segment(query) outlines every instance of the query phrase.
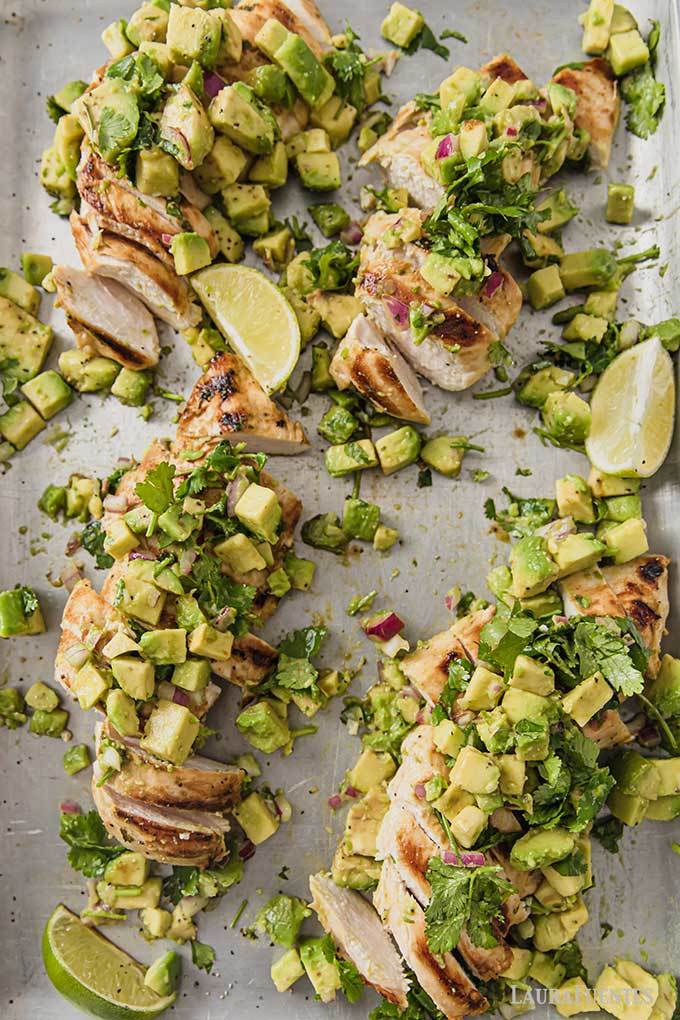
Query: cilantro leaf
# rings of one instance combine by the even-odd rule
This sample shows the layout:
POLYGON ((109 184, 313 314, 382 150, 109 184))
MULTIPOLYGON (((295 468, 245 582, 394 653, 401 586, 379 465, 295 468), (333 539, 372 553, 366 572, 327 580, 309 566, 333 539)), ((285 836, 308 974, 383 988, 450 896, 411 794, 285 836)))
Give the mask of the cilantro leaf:
POLYGON ((338 516, 331 512, 324 514, 318 514, 303 523, 301 531, 301 535, 303 542, 311 547, 331 552, 337 555, 342 555, 349 541, 349 536, 342 530, 338 516))
POLYGON ((623 822, 613 816, 607 816, 602 818, 598 818, 595 822, 592 829, 592 835, 609 853, 616 854, 620 852, 619 844, 624 832, 624 827, 623 822))
POLYGON ((651 64, 648 63, 632 71, 622 79, 620 85, 622 97, 628 105, 626 116, 626 125, 629 131, 641 138, 646 139, 657 130, 663 113, 666 97, 665 85, 656 80, 651 64))
POLYGON ((510 672, 518 655, 524 651, 539 625, 536 619, 523 613, 521 609, 514 606, 510 611, 499 604, 495 615, 482 629, 480 637, 480 658, 494 663, 505 672, 510 672))
POLYGON ((301 692, 307 692, 313 697, 318 697, 319 690, 316 684, 318 672, 308 659, 298 658, 290 658, 283 653, 280 657, 274 679, 275 684, 286 689, 301 692))
MULTIPOLYGON (((401 47, 407 55, 412 55, 420 49, 425 49, 431 51, 444 60, 448 60, 450 55, 450 49, 439 42, 429 26, 426 23, 410 44, 406 47, 401 47)), ((442 38, 453 37, 450 30, 447 35, 442 34, 442 38)))
POLYGON ((149 509, 158 514, 163 513, 173 501, 174 496, 173 481, 175 473, 175 466, 166 462, 162 462, 147 473, 144 481, 137 483, 135 490, 136 494, 149 509))
POLYGON ((191 943, 192 961, 197 968, 210 973, 216 958, 216 954, 214 948, 207 944, 202 943, 194 939, 191 943))
POLYGON ((494 921, 502 919, 501 905, 513 890, 511 884, 504 879, 499 868, 488 866, 469 868, 445 864, 440 858, 433 858, 429 863, 427 875, 432 891, 431 898, 425 913, 427 941, 432 953, 443 953, 456 948, 464 928, 474 945, 486 948, 492 948, 499 944, 493 928, 494 921))
POLYGON ((124 852, 124 848, 109 839, 102 821, 95 810, 85 814, 72 814, 62 813, 60 817, 60 836, 69 846, 67 858, 71 866, 88 878, 101 877, 108 862, 124 852))
POLYGON ((295 945, 301 926, 305 918, 311 916, 311 911, 301 899, 283 894, 277 894, 270 899, 259 912, 256 921, 256 928, 265 932, 273 942, 286 948, 290 948, 295 945))
POLYGON ((81 546, 94 557, 97 569, 109 569, 113 564, 114 560, 109 554, 104 551, 105 532, 103 531, 100 520, 93 520, 84 528, 80 535, 81 546))
POLYGON ((185 866, 174 866, 171 875, 163 879, 163 893, 173 904, 177 904, 183 896, 199 895, 199 869, 185 866))
POLYGON ((335 240, 324 247, 311 250, 306 264, 311 272, 315 287, 321 290, 345 290, 350 286, 359 263, 359 256, 341 241, 335 240))
POLYGON ((237 582, 222 573, 217 559, 204 549, 195 560, 189 577, 191 585, 196 588, 196 598, 203 609, 212 617, 217 615, 221 609, 230 606, 236 611, 237 617, 247 619, 257 593, 255 587, 237 582))
POLYGON ((590 676, 599 670, 614 689, 627 697, 640 692, 644 689, 644 676, 632 662, 627 645, 623 641, 617 628, 616 633, 608 626, 589 619, 585 619, 577 624, 574 633, 574 640, 582 677, 590 676))
POLYGON ((487 519, 495 521, 509 534, 514 537, 521 538, 534 533, 536 529, 546 524, 553 519, 556 509, 556 503, 554 499, 532 497, 526 498, 514 495, 508 488, 504 487, 502 491, 509 501, 508 507, 504 510, 497 509, 494 500, 490 497, 485 503, 484 508, 487 519))
POLYGON ((310 659, 317 655, 323 642, 327 635, 327 629, 323 627, 309 627, 294 631, 284 637, 279 644, 279 652, 291 658, 306 658, 310 659))
POLYGON ((355 965, 337 955, 331 936, 327 935, 320 941, 320 946, 327 963, 334 963, 338 970, 342 990, 348 1002, 352 1004, 358 1001, 363 994, 364 984, 355 965))

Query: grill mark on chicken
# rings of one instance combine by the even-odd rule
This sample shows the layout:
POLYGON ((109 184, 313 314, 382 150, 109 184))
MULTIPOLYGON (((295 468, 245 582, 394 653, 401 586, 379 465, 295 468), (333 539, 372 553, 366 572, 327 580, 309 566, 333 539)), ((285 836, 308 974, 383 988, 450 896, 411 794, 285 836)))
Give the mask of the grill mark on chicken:
POLYGON ((201 402, 207 401, 217 394, 222 398, 226 399, 238 392, 238 388, 235 382, 235 373, 231 369, 225 372, 216 374, 205 384, 199 385, 198 390, 198 395, 201 402))
MULTIPOLYGON (((226 413, 219 418, 220 424, 230 431, 237 432, 242 430, 247 421, 247 416, 238 413, 234 414, 226 413)), ((280 423, 276 423, 278 427, 282 427, 280 423)))
POLYGON ((497 56, 480 68, 481 73, 490 77, 491 79, 500 78, 509 84, 514 84, 519 81, 527 80, 527 76, 512 57, 506 53, 497 56))
POLYGON ((657 558, 652 558, 638 568, 638 572, 643 579, 648 582, 652 582, 658 578, 664 571, 665 567, 661 560, 657 558))
POLYGON ((118 342, 115 338, 105 335, 83 325, 71 316, 66 315, 67 324, 76 338, 77 346, 81 348, 90 346, 103 347, 111 352, 115 360, 133 369, 145 368, 148 363, 146 359, 135 351, 118 342))

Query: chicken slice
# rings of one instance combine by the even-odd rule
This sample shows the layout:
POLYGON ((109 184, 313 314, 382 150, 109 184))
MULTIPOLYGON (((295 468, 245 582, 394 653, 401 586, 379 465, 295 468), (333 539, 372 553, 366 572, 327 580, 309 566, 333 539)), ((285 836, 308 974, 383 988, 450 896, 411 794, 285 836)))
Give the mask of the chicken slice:
POLYGON ((374 908, 357 891, 338 887, 328 875, 318 874, 310 877, 310 888, 313 898, 310 906, 316 912, 322 926, 333 939, 342 955, 354 964, 364 981, 387 999, 402 1008, 406 1008, 409 985, 403 971, 401 961, 374 908))
POLYGON ((523 899, 532 896, 540 885, 543 878, 542 873, 538 870, 520 871, 512 866, 507 852, 498 845, 491 848, 486 852, 501 869, 505 877, 513 886, 518 896, 523 899))
POLYGON ((383 865, 379 882, 373 898, 374 904, 382 919, 383 923, 395 940, 404 959, 415 975, 420 985, 449 1020, 480 1013, 488 1008, 488 1001, 476 988, 457 960, 448 952, 437 958, 429 948, 426 936, 424 912, 414 897, 409 893, 392 861, 388 859, 383 865))
POLYGON ((158 363, 160 347, 154 320, 145 306, 120 283, 102 278, 61 264, 53 270, 53 278, 57 289, 58 303, 63 309, 81 347, 87 346, 133 370, 152 367, 158 363))
POLYGON ((179 331, 195 326, 201 321, 202 312, 186 279, 179 277, 174 269, 154 255, 143 245, 133 240, 99 228, 86 206, 82 206, 80 215, 73 211, 70 218, 71 230, 79 255, 88 273, 114 280, 134 294, 157 317, 179 331))
POLYGON ((447 682, 450 663, 467 657, 466 650, 451 628, 419 644, 416 649, 401 660, 401 668, 412 686, 416 688, 431 705, 436 705, 447 682))
POLYGON ((519 81, 527 80, 527 76, 512 57, 506 53, 503 53, 494 57, 480 68, 480 73, 490 81, 500 78, 509 84, 514 84, 519 81))
POLYGON ((290 31, 301 36, 318 58, 322 58, 324 50, 331 45, 330 31, 313 0, 292 0, 287 5, 280 0, 247 0, 232 8, 230 13, 242 36, 242 51, 240 61, 220 64, 218 73, 228 81, 246 80, 250 71, 257 67, 271 62, 255 43, 255 37, 269 18, 274 18, 290 31))
POLYGON ((420 270, 428 254, 426 249, 418 243, 409 243, 391 249, 383 243, 384 233, 399 221, 401 215, 378 212, 366 224, 357 281, 357 294, 368 314, 386 337, 404 356, 416 371, 444 389, 457 391, 470 387, 487 372, 490 366, 488 350, 492 342, 503 337, 517 318, 521 307, 521 293, 512 277, 500 268, 500 282, 491 295, 457 299, 440 295, 421 277, 420 270), (405 312, 412 304, 423 304, 437 310, 444 317, 420 343, 415 340, 405 312))
POLYGON ((108 785, 118 793, 162 807, 184 808, 223 812, 240 803, 245 771, 200 755, 192 755, 180 766, 171 766, 142 749, 139 739, 120 735, 108 721, 98 725, 97 744, 101 737, 107 737, 126 748, 123 768, 108 780, 108 785))
POLYGON ((278 656, 276 649, 254 634, 248 633, 235 639, 229 660, 211 662, 211 670, 219 677, 243 688, 255 686, 264 679, 276 663, 278 656))
POLYGON ((622 719, 620 713, 614 709, 608 709, 599 714, 597 718, 590 721, 583 728, 584 735, 594 741, 601 750, 608 750, 632 742, 634 736, 622 719))
POLYGON ((429 425, 431 419, 423 404, 421 387, 415 374, 408 363, 398 351, 392 349, 374 323, 361 314, 355 318, 335 354, 330 366, 330 373, 340 390, 353 386, 355 390, 368 400, 379 410, 403 420, 429 425))
POLYGON ((133 637, 132 631, 128 631, 125 617, 93 589, 89 581, 81 580, 75 585, 64 607, 61 624, 61 634, 55 659, 54 678, 67 692, 71 693, 76 674, 91 652, 99 652, 117 629, 123 630, 133 637))
POLYGON ((438 775, 448 781, 449 771, 446 766, 444 757, 437 750, 434 744, 434 727, 427 725, 420 725, 410 732, 402 743, 402 762, 388 785, 387 790, 390 800, 402 804, 413 816, 432 841, 441 847, 448 848, 449 843, 442 826, 432 806, 422 795, 422 787, 434 776, 438 775))
POLYGON ((367 166, 375 162, 383 169, 392 188, 406 188, 412 202, 420 208, 429 209, 437 205, 445 193, 444 186, 427 174, 420 161, 421 154, 432 139, 428 128, 429 117, 411 101, 401 108, 387 131, 360 159, 359 166, 367 166))
MULTIPOLYGON (((378 859, 391 859, 408 890, 412 893, 422 906, 427 906, 431 895, 431 889, 426 874, 431 858, 441 855, 442 849, 433 842, 418 824, 406 807, 398 802, 394 802, 383 819, 378 835, 378 859)), ((472 941, 464 931, 456 948, 476 976, 483 980, 493 980, 510 965, 513 956, 509 947, 499 936, 499 944, 492 948, 478 947, 472 941)))
POLYGON ((574 121, 576 126, 588 132, 590 139, 589 151, 594 164, 606 168, 610 160, 611 150, 620 112, 620 101, 616 79, 608 61, 599 56, 586 62, 579 68, 566 67, 554 74, 554 81, 573 90, 578 96, 574 121))
POLYGON ((466 652, 466 656, 471 662, 476 663, 478 659, 481 634, 483 627, 492 620, 495 614, 495 606, 491 605, 483 609, 477 610, 461 618, 453 625, 452 630, 463 646, 466 652))
POLYGON ((95 153, 88 145, 84 143, 80 163, 77 170, 77 187, 83 203, 91 210, 100 228, 123 236, 147 248, 158 258, 165 261, 169 268, 173 268, 174 262, 169 250, 174 235, 187 230, 197 233, 207 241, 213 258, 218 252, 217 241, 210 225, 199 209, 186 201, 178 203, 158 197, 142 195, 125 176, 119 176, 116 170, 95 153))
POLYGON ((602 571, 597 566, 590 569, 577 572, 564 578, 558 582, 558 589, 563 601, 564 612, 567 617, 578 616, 605 616, 622 617, 626 615, 624 608, 606 581, 602 571))
POLYGON ((293 454, 303 452, 308 446, 308 441, 301 424, 290 420, 285 411, 268 396, 236 356, 225 352, 214 357, 196 384, 180 417, 173 449, 175 454, 188 449, 207 452, 224 438, 247 445, 245 449, 273 454, 293 454))
POLYGON ((669 611, 668 586, 668 569, 670 561, 667 557, 658 555, 643 555, 624 564, 604 567, 601 573, 623 607, 626 615, 635 624, 651 654, 648 663, 648 675, 655 676, 660 665, 659 653, 662 638, 666 631, 665 626, 669 611))
POLYGON ((224 860, 228 853, 224 835, 230 828, 228 821, 219 815, 204 811, 156 806, 118 792, 108 783, 99 786, 97 776, 93 773, 92 792, 95 806, 110 836, 128 849, 140 852, 146 857, 157 862, 173 865, 186 865, 202 868, 224 860))

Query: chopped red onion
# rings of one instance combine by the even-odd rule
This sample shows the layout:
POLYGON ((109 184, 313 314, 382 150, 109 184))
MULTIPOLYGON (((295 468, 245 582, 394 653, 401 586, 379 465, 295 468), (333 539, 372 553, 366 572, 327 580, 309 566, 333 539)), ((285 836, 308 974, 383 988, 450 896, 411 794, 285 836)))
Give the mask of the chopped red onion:
POLYGON ((358 245, 362 240, 363 236, 363 232, 360 226, 356 222, 352 222, 340 232, 340 239, 347 245, 358 245))
POLYGON ((339 794, 335 794, 329 797, 327 802, 329 806, 333 811, 337 810, 341 807, 342 803, 342 799, 339 794))
POLYGON ((407 304, 397 298, 387 297, 384 300, 390 312, 397 323, 403 326, 408 325, 409 319, 409 309, 407 304))
POLYGON ((399 634, 405 625, 401 618, 395 613, 390 611, 376 618, 364 622, 363 628, 367 636, 376 638, 381 641, 387 641, 399 634))
POLYGON ((421 709, 418 713, 416 717, 416 722, 419 724, 423 724, 425 721, 425 710, 421 709))
POLYGON ((445 607, 449 612, 453 612, 456 610, 461 598, 461 591, 459 586, 455 586, 446 593, 444 600, 445 607))
POLYGON ((479 852, 463 852, 461 855, 461 862, 464 867, 480 867, 485 865, 485 857, 483 853, 479 852))
POLYGON ((79 805, 75 801, 71 800, 63 800, 60 804, 60 811, 63 813, 76 815, 81 813, 81 809, 79 805))
POLYGON ((161 240, 164 246, 168 247, 171 245, 174 235, 167 233, 161 233, 161 240))
POLYGON ((227 511, 230 516, 234 515, 236 505, 250 483, 244 476, 239 475, 230 482, 227 489, 227 511))
POLYGON ((212 622, 215 629, 222 633, 226 632, 230 625, 234 623, 236 616, 236 612, 232 606, 226 606, 219 612, 212 622))
POLYGON ((179 688, 174 689, 172 701, 175 703, 188 708, 191 703, 191 700, 187 692, 179 688))
POLYGON ((509 126, 506 130, 506 134, 511 137, 513 137, 517 136, 518 132, 518 131, 516 127, 509 126))
POLYGON ((547 99, 544 97, 540 97, 531 101, 529 104, 540 110, 545 109, 547 105, 547 99))
POLYGON ((103 501, 103 506, 104 510, 114 513, 124 513, 128 508, 128 499, 126 495, 122 494, 107 494, 103 501))
POLYGON ((355 798, 359 797, 360 793, 357 789, 350 785, 348 785, 344 791, 346 796, 351 798, 355 798))
POLYGON ((149 549, 144 550, 133 550, 129 555, 129 560, 137 560, 156 561, 156 555, 149 549))
POLYGON ((75 533, 69 539, 65 548, 65 555, 72 556, 81 546, 81 540, 79 534, 75 533))
POLYGON ((564 624, 568 622, 568 617, 564 615, 556 615, 552 617, 555 624, 564 624))
POLYGON ((458 855, 452 851, 444 851, 443 856, 443 860, 445 864, 452 865, 458 865, 459 861, 458 855))
POLYGON ((418 799, 422 800, 426 798, 426 789, 424 783, 419 783, 415 785, 414 790, 415 795, 418 799))
POLYGON ((71 564, 62 570, 59 576, 60 579, 67 591, 72 592, 77 583, 84 577, 82 570, 76 564, 71 564))
POLYGON ((223 89, 226 83, 219 75, 212 71, 208 72, 206 71, 203 75, 204 90, 207 96, 212 99, 223 89))
POLYGON ((407 687, 402 688, 400 692, 400 696, 404 697, 408 697, 418 701, 420 700, 420 695, 418 691, 410 685, 405 686, 407 687))
POLYGON ((453 136, 448 133, 439 143, 435 155, 438 160, 451 156, 453 152, 453 136))
POLYGON ((503 275, 498 271, 493 271, 485 281, 483 289, 484 293, 487 297, 491 297, 495 292, 503 283, 503 275))
POLYGON ((239 848, 238 855, 242 861, 246 861, 253 857, 256 851, 255 844, 248 840, 239 848))
POLYGON ((178 560, 179 569, 181 575, 185 576, 190 573, 192 567, 197 557, 198 553, 197 549, 183 549, 180 553, 178 560))

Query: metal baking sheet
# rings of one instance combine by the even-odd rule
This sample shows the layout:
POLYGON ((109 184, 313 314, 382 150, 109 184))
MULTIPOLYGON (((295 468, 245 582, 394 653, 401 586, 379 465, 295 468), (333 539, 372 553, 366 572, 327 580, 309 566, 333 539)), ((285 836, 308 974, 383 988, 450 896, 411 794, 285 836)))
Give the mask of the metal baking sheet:
MULTIPOLYGON (((459 481, 436 478, 431 489, 417 490, 415 468, 387 479, 373 472, 361 493, 382 504, 388 522, 402 529, 404 544, 384 559, 365 548, 343 561, 319 552, 315 593, 287 599, 264 633, 274 639, 294 627, 321 617, 333 633, 324 657, 329 665, 367 655, 369 663, 355 683, 359 691, 372 683, 371 654, 344 609, 351 595, 377 587, 382 603, 396 606, 408 621, 408 637, 424 637, 447 624, 444 594, 454 582, 483 594, 485 572, 508 551, 491 536, 482 511, 483 500, 505 485, 525 494, 549 491, 556 476, 585 466, 579 456, 542 447, 531 431, 530 416, 510 400, 483 402, 429 388, 426 395, 434 427, 471 434, 487 449, 481 459, 469 455, 459 481), (471 479, 476 465, 491 472, 482 485, 471 479), (532 469, 532 477, 518 477, 517 468, 532 469)), ((264 762, 270 785, 283 787, 294 806, 294 817, 248 864, 245 880, 200 921, 200 939, 217 947, 217 964, 209 977, 193 969, 185 948, 185 979, 173 1014, 180 1020, 236 1015, 248 1020, 263 1016, 365 1017, 371 996, 352 1009, 342 1002, 321 1008, 304 982, 286 998, 275 993, 268 974, 272 951, 263 941, 251 943, 228 925, 243 897, 250 901, 239 925, 249 924, 264 896, 279 888, 305 896, 307 874, 328 863, 342 823, 326 805, 358 748, 339 720, 339 704, 317 717, 319 733, 300 741, 293 757, 264 762), (284 865, 290 869, 287 882, 276 877, 284 865)), ((105 24, 133 9, 119 0, 0 0, 0 167, 0 264, 16 266, 21 250, 48 252, 57 262, 77 259, 65 224, 50 213, 37 176, 40 155, 52 135, 44 111, 45 96, 71 78, 84 77, 105 59, 99 36, 105 24)), ((20 731, 0 731, 2 822, 0 826, 0 1009, 6 1020, 64 1020, 79 1015, 51 989, 40 959, 40 930, 55 903, 62 900, 75 909, 82 907, 83 884, 68 866, 58 832, 59 803, 65 796, 90 806, 87 773, 69 779, 62 770, 63 744, 20 731)), ((38 437, 0 479, 0 584, 4 589, 20 581, 35 587, 46 610, 48 634, 32 640, 18 639, 0 644, 1 680, 26 687, 37 679, 50 680, 65 593, 50 584, 65 564, 64 549, 69 531, 39 515, 35 504, 47 481, 63 482, 73 469, 105 476, 123 454, 140 454, 153 437, 171 433, 176 406, 157 399, 154 419, 145 424, 134 410, 95 396, 80 399, 55 421, 72 432, 62 454, 38 437)), ((640 270, 625 284, 626 309, 651 322, 677 312, 680 289, 677 217, 680 199, 678 170, 680 37, 674 0, 632 0, 640 23, 657 16, 663 27, 659 73, 669 92, 665 116, 658 134, 645 143, 620 130, 609 172, 567 182, 583 210, 566 235, 572 249, 603 241, 641 247, 658 240, 669 269, 662 279, 656 268, 640 270), (637 209, 634 228, 606 228, 602 216, 607 179, 635 182, 637 209)), ((613 954, 628 954, 656 970, 678 970, 677 860, 669 845, 680 833, 677 825, 650 825, 626 837, 623 854, 614 858, 595 848, 596 887, 588 896, 592 919, 582 936, 592 977, 613 954), (606 941, 600 939, 604 922, 614 927, 606 941)), ((501 50, 511 51, 534 80, 543 82, 557 64, 580 56, 577 16, 586 3, 555 0, 419 1, 432 29, 456 28, 469 38, 468 46, 451 39, 451 62, 474 66, 501 50)), ((304 458, 273 460, 273 471, 304 497, 306 515, 340 507, 346 486, 324 473, 314 427, 324 402, 313 398, 306 424, 316 448, 304 458)), ((653 549, 679 557, 678 443, 660 474, 644 488, 653 549)), ((396 106, 418 91, 435 89, 449 66, 431 53, 402 61, 387 86, 396 106)), ((379 26, 387 5, 383 0, 349 0, 341 7, 321 2, 334 32, 347 16, 366 47, 380 47, 379 26)), ((244 749, 233 728, 237 691, 226 690, 211 718, 222 734, 212 750, 227 759, 244 749)), ((520 364, 536 350, 548 318, 525 309, 508 342, 520 364)), ((180 341, 161 365, 160 380, 186 395, 198 371, 180 341)), ((147 962, 158 953, 129 929, 112 929, 113 937, 147 962)), ((75 707, 70 722, 76 740, 91 743, 93 721, 75 707)), ((58 336, 50 363, 70 343, 61 312, 49 314, 58 336)), ((671 628, 678 623, 678 574, 673 568, 671 628)), ((291 188, 281 209, 299 212, 304 199, 291 188)), ((365 175, 355 173, 349 187, 356 193, 365 175)), ((548 1016, 548 1006, 533 1015, 548 1016)))

